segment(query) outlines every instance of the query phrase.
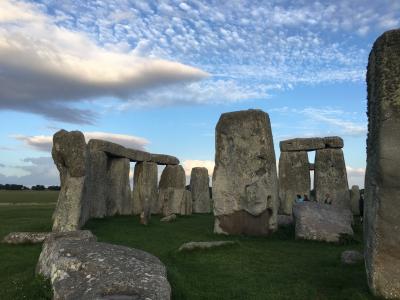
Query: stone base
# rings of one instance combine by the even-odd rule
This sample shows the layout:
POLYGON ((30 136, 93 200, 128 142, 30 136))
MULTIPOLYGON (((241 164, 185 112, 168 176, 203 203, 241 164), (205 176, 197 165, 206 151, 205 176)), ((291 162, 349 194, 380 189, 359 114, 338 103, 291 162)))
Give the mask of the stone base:
POLYGON ((215 218, 214 231, 216 233, 231 235, 237 235, 241 234, 257 236, 263 236, 268 235, 274 231, 269 228, 269 220, 271 216, 271 211, 267 209, 264 212, 257 216, 255 216, 243 210, 234 212, 233 214, 216 216, 215 218))

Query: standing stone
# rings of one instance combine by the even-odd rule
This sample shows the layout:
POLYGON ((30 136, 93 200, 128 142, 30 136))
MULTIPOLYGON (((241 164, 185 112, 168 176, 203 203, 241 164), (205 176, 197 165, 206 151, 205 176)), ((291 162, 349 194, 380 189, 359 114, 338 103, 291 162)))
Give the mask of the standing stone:
POLYGON ((350 196, 347 178, 346 168, 342 149, 322 149, 316 151, 315 161, 314 184, 316 196, 316 200, 320 203, 324 203, 326 195, 329 194, 332 201, 332 205, 351 209, 350 208, 350 196))
POLYGON ((351 203, 351 209, 354 215, 360 215, 359 204, 360 197, 360 193, 359 186, 357 185, 353 185, 350 191, 351 203))
POLYGON ((399 153, 400 145, 400 30, 392 30, 385 33, 376 40, 369 57, 367 76, 368 104, 368 118, 367 163, 365 183, 364 239, 365 243, 364 252, 368 283, 370 288, 375 295, 386 298, 400 298, 400 170, 400 157, 399 153))
POLYGON ((275 155, 269 117, 266 113, 260 110, 249 110, 222 114, 216 127, 216 145, 215 166, 213 176, 213 192, 215 223, 214 228, 214 233, 233 234, 266 235, 277 229, 277 212, 279 203, 278 192, 278 184, 275 155))
POLYGON ((84 203, 85 184, 85 180, 87 168, 88 153, 84 135, 78 131, 74 131, 68 132, 64 130, 59 130, 53 137, 52 157, 60 173, 61 188, 56 207, 53 216, 53 231, 73 231, 79 229, 86 221, 88 217, 90 208, 88 203, 84 203))
POLYGON ((164 215, 167 216, 171 214, 180 214, 181 212, 182 201, 184 200, 184 196, 186 180, 185 171, 181 165, 167 165, 163 171, 160 178, 159 187, 159 203, 163 204, 162 210, 164 215))
POLYGON ((190 186, 191 188, 191 195, 193 203, 193 213, 211 213, 211 200, 209 190, 209 179, 208 172, 207 168, 201 167, 196 167, 191 170, 190 186))
POLYGON ((107 168, 108 158, 105 152, 99 151, 92 151, 89 145, 89 162, 88 175, 86 179, 86 188, 85 197, 90 205, 90 217, 97 218, 102 218, 106 215, 107 187, 108 180, 107 173, 107 168))
POLYGON ((192 196, 191 192, 185 189, 183 196, 183 200, 181 204, 181 215, 190 215, 192 214, 193 206, 192 196))
POLYGON ((311 183, 309 165, 308 156, 306 151, 300 151, 296 152, 281 152, 279 163, 279 187, 280 207, 279 214, 292 215, 292 209, 297 193, 303 196, 306 194, 310 199, 310 187, 311 183))
POLYGON ((161 209, 158 200, 158 173, 157 164, 153 162, 139 162, 141 163, 136 163, 134 171, 134 188, 133 192, 134 206, 134 214, 139 214, 146 211, 145 216, 149 213, 156 214, 160 213, 161 209))
POLYGON ((108 184, 107 211, 107 215, 112 216, 117 214, 120 215, 128 215, 133 214, 133 201, 131 195, 131 190, 129 180, 130 160, 126 158, 109 158, 108 175, 108 184))

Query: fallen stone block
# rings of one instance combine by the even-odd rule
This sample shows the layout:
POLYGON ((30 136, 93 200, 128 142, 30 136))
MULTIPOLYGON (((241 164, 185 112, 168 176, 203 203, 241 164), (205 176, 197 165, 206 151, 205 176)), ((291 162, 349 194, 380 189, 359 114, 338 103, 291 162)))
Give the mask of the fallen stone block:
POLYGON ((51 234, 48 232, 11 232, 3 238, 2 243, 11 244, 32 244, 41 243, 51 234))
POLYGON ((143 251, 118 245, 96 242, 96 238, 87 231, 50 235, 46 240, 39 258, 36 271, 46 278, 50 279, 55 300, 74 300, 79 299, 83 300, 100 299, 141 299, 168 300, 171 296, 171 288, 167 279, 166 269, 159 259, 152 255, 143 251))
POLYGON ((211 241, 207 242, 189 242, 185 243, 180 247, 178 251, 180 252, 185 251, 202 250, 214 248, 224 246, 238 244, 234 241, 211 241))
POLYGON ((172 214, 167 216, 166 216, 160 219, 161 222, 171 222, 176 220, 177 218, 178 217, 174 214, 172 214))
POLYGON ((330 242, 339 242, 341 235, 353 235, 353 230, 351 226, 353 219, 352 212, 348 209, 326 204, 322 204, 314 202, 305 202, 301 203, 298 203, 293 206, 293 213, 295 224, 295 235, 296 239, 316 240, 330 242))

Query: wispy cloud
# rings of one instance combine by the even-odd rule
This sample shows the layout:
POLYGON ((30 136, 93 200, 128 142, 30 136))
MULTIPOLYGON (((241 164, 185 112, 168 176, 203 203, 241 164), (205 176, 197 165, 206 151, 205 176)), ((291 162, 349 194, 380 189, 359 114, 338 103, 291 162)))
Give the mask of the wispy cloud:
MULTIPOLYGON (((284 107, 280 108, 276 108, 269 110, 270 112, 296 116, 300 115, 307 118, 315 123, 326 124, 331 126, 329 134, 334 134, 346 136, 365 136, 367 132, 367 125, 366 121, 360 121, 358 113, 347 112, 340 109, 330 108, 331 107, 323 108, 319 108, 307 107, 303 109, 284 107), (355 113, 358 116, 357 120, 354 120, 355 113)), ((305 137, 313 136, 315 133, 305 133, 304 136, 305 137)), ((314 127, 316 127, 314 123, 314 127)), ((311 128, 307 129, 310 130, 311 128)))
MULTIPOLYGON (((91 139, 101 139, 116 143, 134 149, 145 150, 145 148, 150 142, 146 138, 129 135, 101 132, 83 132, 84 135, 87 142, 91 139)), ((52 147, 52 141, 53 137, 46 135, 31 136, 21 135, 13 135, 14 138, 21 141, 26 145, 34 149, 39 151, 50 152, 52 147)))

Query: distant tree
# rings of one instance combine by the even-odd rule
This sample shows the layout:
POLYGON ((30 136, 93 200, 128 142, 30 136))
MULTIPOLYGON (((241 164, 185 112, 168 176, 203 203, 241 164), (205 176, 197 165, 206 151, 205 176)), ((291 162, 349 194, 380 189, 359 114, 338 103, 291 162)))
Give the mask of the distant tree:
POLYGON ((42 191, 46 189, 44 185, 34 185, 36 186, 32 186, 31 189, 34 190, 38 191, 42 191))
POLYGON ((59 186, 55 186, 57 185, 53 186, 48 186, 48 188, 46 189, 54 191, 58 191, 62 188, 59 186))

